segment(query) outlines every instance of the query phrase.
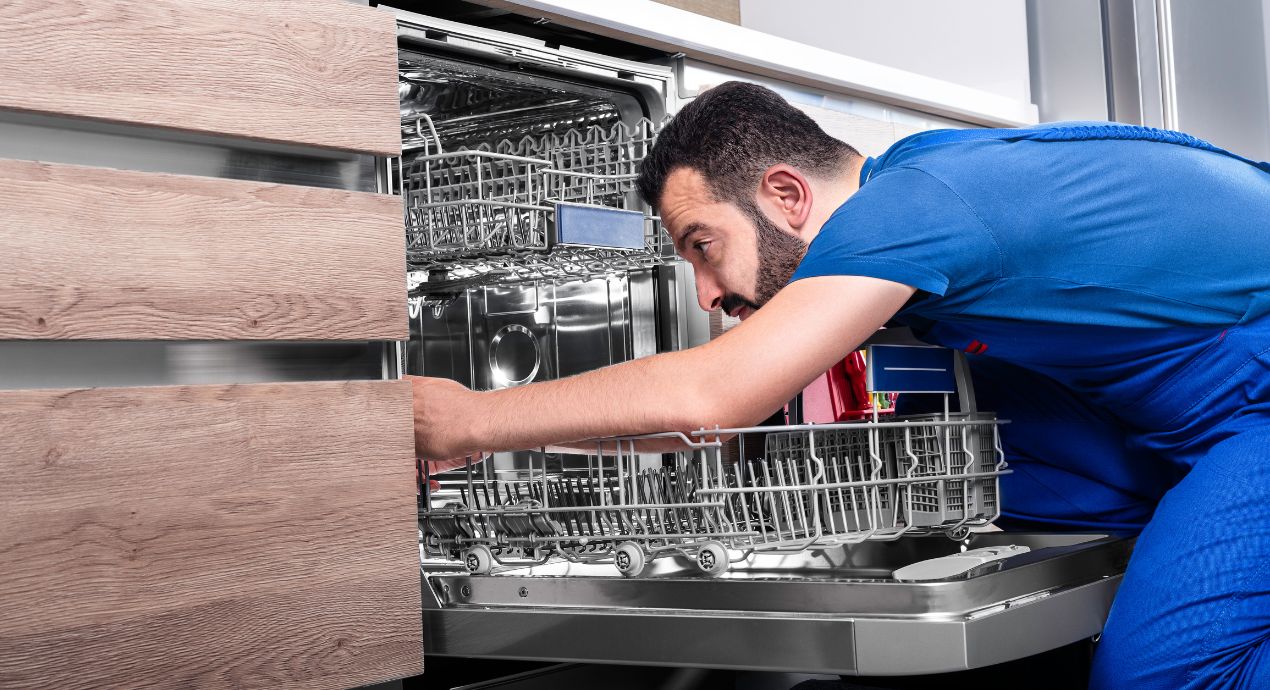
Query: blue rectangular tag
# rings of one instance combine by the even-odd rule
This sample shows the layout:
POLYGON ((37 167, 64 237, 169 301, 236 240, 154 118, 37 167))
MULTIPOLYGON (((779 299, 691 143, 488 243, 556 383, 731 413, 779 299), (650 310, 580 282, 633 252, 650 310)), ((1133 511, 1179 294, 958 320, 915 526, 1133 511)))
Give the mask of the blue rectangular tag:
POLYGON ((956 393, 957 389, 955 369, 955 351, 946 348, 902 345, 870 345, 867 349, 867 389, 872 392, 905 393, 956 393))
POLYGON ((555 207, 555 231, 554 240, 556 244, 564 245, 638 250, 645 248, 645 215, 641 212, 584 205, 557 203, 555 207))

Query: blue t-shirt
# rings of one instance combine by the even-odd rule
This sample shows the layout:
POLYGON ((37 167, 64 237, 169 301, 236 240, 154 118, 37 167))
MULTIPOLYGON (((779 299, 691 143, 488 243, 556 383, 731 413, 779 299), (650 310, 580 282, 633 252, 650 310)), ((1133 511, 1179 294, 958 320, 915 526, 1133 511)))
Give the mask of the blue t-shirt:
POLYGON ((1270 350, 1270 166, 1251 163, 1180 133, 1103 123, 1063 123, 1020 130, 928 131, 899 142, 862 170, 861 187, 821 229, 791 280, 828 274, 854 274, 903 283, 920 291, 896 317, 926 341, 968 352, 981 405, 1014 422, 1002 430, 1002 444, 1016 472, 1001 480, 1006 517, 1099 529, 1136 529, 1151 517, 1155 500, 1218 441, 1270 415, 1266 366, 1247 366, 1270 350))
MULTIPOLYGON (((939 141, 948 132, 925 132, 903 140, 862 171, 862 188, 830 216, 792 279, 843 274, 877 277, 909 285, 929 294, 906 312, 935 321, 947 317, 1017 320, 1046 323, 1138 327, 1230 325, 1270 313, 1270 174, 1231 156, 1188 146, 1144 140, 1008 140, 996 138, 939 141)), ((1031 130, 1090 129, 1061 123, 1031 130)), ((1023 130, 993 130, 1007 136, 1023 130)))
POLYGON ((978 130, 924 133, 902 140, 862 171, 862 188, 831 215, 792 279, 843 274, 875 277, 910 285, 920 291, 896 317, 925 341, 967 351, 981 404, 1015 423, 1002 428, 1002 444, 1016 472, 1002 479, 1005 516, 1072 526, 1136 528, 1150 519, 1155 500, 1218 441, 1270 415, 1265 365, 1249 366, 1250 358, 1270 352, 1270 166, 1246 161, 1180 133, 1105 123, 1067 123, 1016 130, 978 130))
POLYGON ((1270 174, 1250 162, 1180 133, 1105 123, 1061 123, 1024 129, 923 132, 903 140, 862 169, 860 189, 830 216, 791 280, 827 275, 862 275, 903 283, 921 291, 896 317, 931 342, 1024 365, 1096 396, 1134 397, 1159 382, 1152 380, 1224 328, 1270 315, 1270 174), (1112 390, 1108 383, 1125 384, 1126 372, 1142 362, 1157 364, 1152 375, 1112 390))

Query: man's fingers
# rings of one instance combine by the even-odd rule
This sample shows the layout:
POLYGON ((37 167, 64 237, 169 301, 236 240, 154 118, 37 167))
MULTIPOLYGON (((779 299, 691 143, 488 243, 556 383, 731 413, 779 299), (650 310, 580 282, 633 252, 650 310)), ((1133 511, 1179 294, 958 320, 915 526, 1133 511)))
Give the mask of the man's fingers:
POLYGON ((488 458, 489 454, 479 454, 475 455, 441 460, 421 460, 423 468, 424 476, 428 477, 458 468, 466 467, 469 461, 474 465, 488 458))

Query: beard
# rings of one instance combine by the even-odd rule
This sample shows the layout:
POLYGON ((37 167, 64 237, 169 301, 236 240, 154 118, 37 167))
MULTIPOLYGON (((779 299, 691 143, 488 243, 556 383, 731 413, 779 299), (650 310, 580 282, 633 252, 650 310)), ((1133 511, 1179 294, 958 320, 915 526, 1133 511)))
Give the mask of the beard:
POLYGON ((797 237, 783 231, 776 225, 752 203, 745 203, 742 208, 755 225, 757 238, 758 267, 753 301, 732 294, 725 296, 723 303, 725 313, 729 311, 729 299, 732 307, 744 305, 756 310, 770 300, 783 287, 787 284, 807 251, 809 245, 797 237))
POLYGON ((768 302, 789 281, 808 249, 808 243, 782 230, 768 219, 754 203, 740 203, 741 210, 754 222, 756 230, 758 266, 753 300, 734 293, 724 295, 721 306, 723 312, 729 314, 739 307, 747 307, 755 311, 768 302))

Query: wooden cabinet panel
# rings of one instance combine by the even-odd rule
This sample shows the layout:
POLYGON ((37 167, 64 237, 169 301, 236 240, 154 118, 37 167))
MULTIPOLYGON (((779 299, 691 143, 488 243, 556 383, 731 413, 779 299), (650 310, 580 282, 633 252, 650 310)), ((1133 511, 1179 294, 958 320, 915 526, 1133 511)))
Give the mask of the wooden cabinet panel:
POLYGON ((124 339, 362 340, 406 338, 405 251, 400 197, 254 182, 6 160, 0 162, 0 339, 124 339))
POLYGON ((390 13, 335 0, 8 0, 0 6, 0 108, 162 127, 189 132, 396 155, 400 149, 395 20, 390 13))
POLYGON ((739 25, 741 21, 740 4, 739 0, 655 0, 659 3, 685 10, 716 19, 739 25))
POLYGON ((0 687, 349 687, 417 673, 423 663, 409 383, 379 381, 0 392, 0 605, 0 687))

